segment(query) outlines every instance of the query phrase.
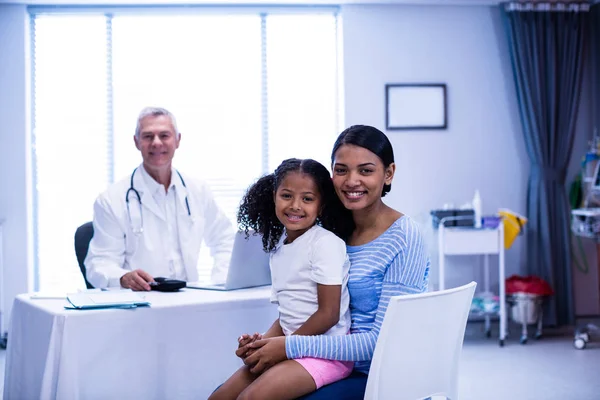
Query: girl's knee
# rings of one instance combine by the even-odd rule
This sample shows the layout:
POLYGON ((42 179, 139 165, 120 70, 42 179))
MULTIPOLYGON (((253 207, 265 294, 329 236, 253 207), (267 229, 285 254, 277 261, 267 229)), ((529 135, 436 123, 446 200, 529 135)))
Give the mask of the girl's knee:
POLYGON ((252 385, 248 387, 237 397, 237 400, 261 400, 261 396, 255 388, 252 385))
POLYGON ((222 387, 218 387, 209 397, 208 400, 226 400, 228 397, 224 390, 223 391, 222 387))
POLYGON ((261 393, 261 391, 258 385, 249 385, 237 398, 237 400, 263 400, 264 398, 264 393, 261 393))

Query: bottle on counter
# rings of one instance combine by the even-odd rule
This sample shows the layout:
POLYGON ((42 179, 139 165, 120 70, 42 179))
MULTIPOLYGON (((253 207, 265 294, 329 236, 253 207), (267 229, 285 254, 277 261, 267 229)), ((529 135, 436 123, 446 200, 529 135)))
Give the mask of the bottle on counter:
POLYGON ((472 204, 474 212, 474 227, 477 228, 481 228, 482 226, 482 204, 481 197, 479 191, 480 190, 476 190, 472 201, 472 204))

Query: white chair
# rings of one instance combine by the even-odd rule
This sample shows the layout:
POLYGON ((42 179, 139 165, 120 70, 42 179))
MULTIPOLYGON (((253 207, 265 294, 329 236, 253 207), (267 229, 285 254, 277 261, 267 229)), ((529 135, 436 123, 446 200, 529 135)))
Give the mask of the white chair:
POLYGON ((452 400, 458 400, 458 384, 459 364, 468 315, 477 283, 472 282, 464 286, 441 291, 392 297, 385 315, 374 353, 366 387, 365 400, 414 400, 425 399, 431 396, 444 396, 452 400))

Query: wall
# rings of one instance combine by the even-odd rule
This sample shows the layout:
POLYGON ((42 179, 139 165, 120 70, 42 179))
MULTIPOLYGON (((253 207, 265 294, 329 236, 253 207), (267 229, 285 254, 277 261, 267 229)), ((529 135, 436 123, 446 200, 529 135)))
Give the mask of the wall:
MULTIPOLYGON (((499 9, 486 6, 467 7, 449 6, 343 6, 344 45, 345 107, 346 125, 369 124, 385 129, 384 84, 389 83, 446 83, 448 87, 448 129, 436 131, 387 131, 394 147, 397 169, 392 191, 385 200, 388 204, 418 219, 427 235, 435 268, 432 277, 433 286, 437 286, 437 252, 434 233, 428 221, 428 212, 447 203, 460 205, 471 200, 476 189, 480 189, 484 213, 494 213, 500 208, 508 208, 524 214, 529 161, 524 148, 506 40, 500 21, 499 9)), ((447 287, 458 285, 482 277, 477 258, 467 257, 452 257, 447 262, 447 287)), ((506 254, 507 274, 519 273, 525 262, 524 236, 506 254)), ((494 275, 491 282, 497 284, 498 278, 494 275)))
MULTIPOLYGON (((449 128, 443 131, 387 131, 394 146, 398 168, 393 189, 386 199, 389 204, 419 220, 428 239, 435 268, 437 256, 434 233, 428 221, 429 210, 451 202, 459 205, 470 200, 476 188, 481 191, 484 213, 492 213, 502 206, 524 214, 529 161, 524 148, 505 38, 497 9, 487 6, 370 6, 348 5, 342 7, 344 50, 344 81, 346 125, 365 123, 385 128, 384 84, 395 82, 445 82, 448 86, 449 128)), ((0 147, 5 152, 0 159, 0 220, 4 219, 4 279, 0 287, 5 314, 9 311, 14 296, 32 289, 31 206, 29 202, 30 172, 28 81, 29 58, 27 13, 24 5, 0 5, 0 147)), ((465 257, 449 258, 447 286, 453 286, 482 277, 476 260, 465 257)), ((525 263, 524 238, 520 238, 506 254, 507 274, 520 273, 525 263)), ((580 115, 574 159, 579 157, 590 134, 590 107, 580 115)), ((437 276, 434 269, 432 284, 436 286, 437 276)), ((595 267, 595 253, 588 262, 595 267)), ((572 162, 572 172, 577 169, 577 160, 572 162)), ((9 319, 5 316, 2 331, 9 319)))
POLYGON ((4 312, 4 316, 1 327, 4 332, 10 317, 10 312, 15 295, 28 291, 31 287, 32 267, 31 250, 32 244, 29 226, 31 211, 28 193, 30 189, 29 170, 29 107, 28 102, 29 84, 28 80, 29 62, 29 44, 26 5, 0 5, 0 150, 3 154, 0 158, 0 220, 4 220, 3 233, 3 278, 0 282, 0 294, 2 301, 0 305, 4 312))
MULTIPOLYGON (((448 129, 443 131, 387 131, 395 150, 398 169, 391 194, 386 197, 388 204, 418 219, 421 223, 429 243, 433 266, 432 285, 437 288, 437 253, 435 231, 430 227, 428 212, 446 203, 463 204, 471 199, 475 189, 479 189, 483 199, 483 213, 493 213, 499 208, 508 208, 525 215, 529 163, 522 135, 507 43, 498 8, 487 6, 371 6, 343 5, 344 39, 345 109, 346 125, 362 123, 385 129, 385 109, 384 84, 389 83, 431 82, 448 84, 448 129)), ((574 295, 577 315, 600 315, 600 301, 598 297, 598 272, 594 242, 584 240, 582 244, 590 269, 589 274, 583 274, 574 266, 574 295)), ((577 123, 576 136, 569 172, 568 185, 579 171, 579 164, 592 132, 592 98, 590 65, 588 65, 577 123)), ((447 263, 447 287, 460 285, 473 279, 481 280, 481 260, 465 257, 450 257, 447 263)), ((506 275, 525 272, 525 238, 521 236, 506 254, 506 275)), ((497 285, 498 277, 492 276, 492 286, 497 285)))

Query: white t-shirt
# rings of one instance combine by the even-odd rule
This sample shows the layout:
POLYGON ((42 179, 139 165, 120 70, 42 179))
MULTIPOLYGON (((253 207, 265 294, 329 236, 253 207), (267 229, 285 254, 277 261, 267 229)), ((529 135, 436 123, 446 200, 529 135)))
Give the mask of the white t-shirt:
POLYGON ((316 225, 289 244, 283 244, 283 238, 270 257, 270 264, 272 283, 272 289, 271 302, 278 304, 280 324, 285 335, 290 335, 298 329, 318 308, 317 284, 342 286, 339 322, 324 334, 331 335, 346 335, 350 328, 349 295, 347 287, 348 273, 350 264, 346 251, 346 244, 331 232, 316 225))

